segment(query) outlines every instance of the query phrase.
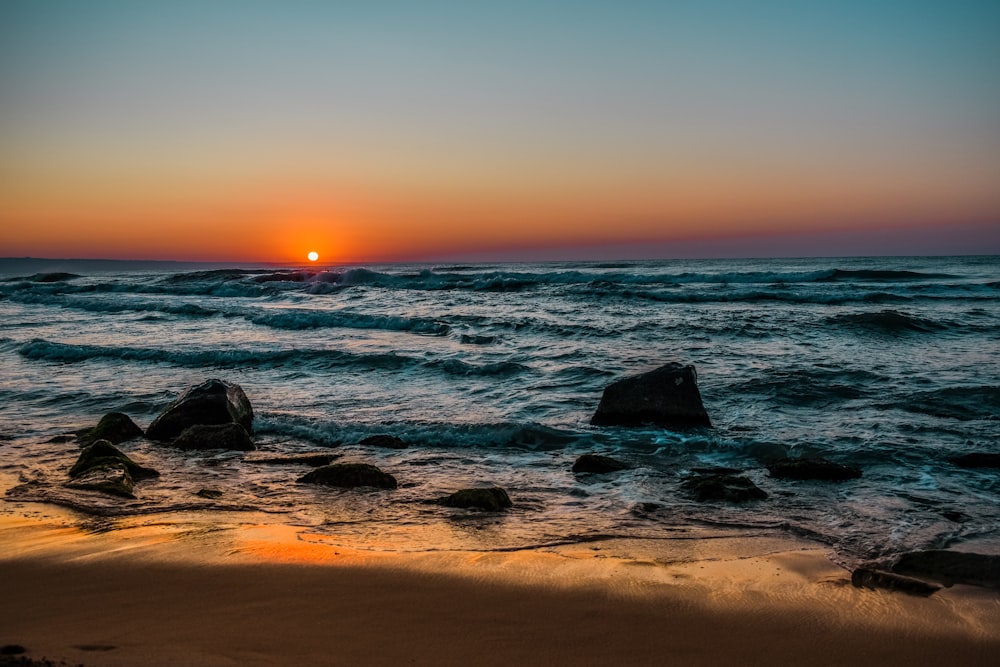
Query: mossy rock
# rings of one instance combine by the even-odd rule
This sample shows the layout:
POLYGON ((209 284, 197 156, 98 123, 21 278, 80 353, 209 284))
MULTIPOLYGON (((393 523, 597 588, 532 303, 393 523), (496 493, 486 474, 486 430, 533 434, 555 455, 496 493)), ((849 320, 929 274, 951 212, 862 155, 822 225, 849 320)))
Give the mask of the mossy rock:
POLYGON ((213 425, 197 425, 189 427, 170 443, 172 447, 187 450, 200 450, 219 449, 241 451, 251 451, 256 449, 248 433, 241 425, 233 423, 213 425))
POLYGON ((70 469, 69 474, 70 478, 78 478, 95 468, 121 466, 128 472, 131 477, 137 480, 159 476, 159 472, 153 469, 144 467, 134 462, 110 442, 106 440, 98 440, 83 449, 74 465, 70 469))
POLYGON ((627 464, 610 457, 592 454, 584 454, 577 459, 572 467, 572 472, 577 473, 590 473, 601 474, 620 471, 629 468, 627 464))
POLYGON ((504 489, 496 487, 476 488, 461 490, 437 501, 437 503, 448 507, 466 509, 474 509, 492 512, 498 512, 513 506, 511 500, 504 489))
POLYGON ((397 481, 392 475, 384 472, 372 465, 359 463, 340 463, 321 466, 299 478, 297 482, 316 484, 343 488, 370 487, 385 489, 397 489, 397 481))
POLYGON ((113 412, 103 416, 96 427, 82 432, 79 437, 79 442, 85 446, 99 440, 105 440, 117 444, 143 436, 143 431, 132 419, 123 413, 113 412))

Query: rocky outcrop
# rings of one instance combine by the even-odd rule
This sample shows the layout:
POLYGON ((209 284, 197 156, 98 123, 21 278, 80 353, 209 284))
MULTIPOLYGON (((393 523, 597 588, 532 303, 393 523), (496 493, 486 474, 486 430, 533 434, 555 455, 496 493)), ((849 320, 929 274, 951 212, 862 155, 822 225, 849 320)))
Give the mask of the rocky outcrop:
POLYGON ((504 489, 498 487, 476 488, 461 490, 435 502, 441 505, 454 508, 473 509, 491 512, 497 512, 512 507, 512 502, 504 489))
POLYGON ((202 450, 219 449, 241 451, 252 451, 256 448, 249 435, 241 425, 233 423, 228 424, 206 425, 195 425, 187 428, 176 438, 171 442, 171 446, 179 449, 190 450, 202 450))
POLYGON ((396 449, 404 449, 408 447, 407 443, 401 439, 395 436, 384 434, 380 434, 364 438, 359 443, 360 445, 374 447, 396 449))
POLYGON ((109 494, 134 499, 134 488, 136 480, 159 476, 158 471, 138 465, 107 440, 98 440, 85 448, 69 471, 70 481, 64 485, 69 488, 98 491, 109 494))
POLYGON ((766 466, 771 476, 780 479, 837 481, 860 478, 862 474, 859 469, 834 463, 821 458, 783 458, 770 463, 766 466))
POLYGON ((681 488, 699 502, 720 501, 739 503, 767 498, 767 493, 755 485, 751 480, 744 476, 740 476, 730 472, 705 472, 687 478, 681 483, 681 488))
POLYGON ((591 420, 591 424, 601 426, 638 426, 650 424, 667 428, 711 427, 711 423, 702 403, 694 366, 670 363, 652 371, 620 380, 606 387, 596 412, 591 420))
POLYGON ((1000 468, 1000 454, 992 453, 975 452, 959 456, 948 459, 955 465, 966 468, 1000 468))
POLYGON ((572 466, 572 473, 590 473, 601 474, 620 471, 628 468, 628 465, 613 458, 594 454, 584 454, 579 457, 572 466))
POLYGON ((185 429, 196 425, 239 424, 248 434, 252 432, 253 413, 251 405, 242 388, 238 385, 216 379, 212 379, 187 390, 167 407, 148 427, 145 435, 151 440, 170 441, 180 435, 185 429))
POLYGON ((364 487, 372 487, 386 489, 397 489, 397 481, 393 476, 370 464, 351 463, 325 465, 316 469, 299 478, 298 482, 345 488, 364 487))
POLYGON ((926 597, 938 591, 941 587, 918 579, 886 571, 862 567, 853 571, 851 581, 852 585, 859 588, 880 589, 905 593, 912 595, 926 597))
POLYGON ((78 440, 83 445, 88 445, 98 440, 106 440, 116 445, 143 436, 143 430, 131 420, 125 413, 113 412, 103 416, 96 427, 80 433, 78 440))

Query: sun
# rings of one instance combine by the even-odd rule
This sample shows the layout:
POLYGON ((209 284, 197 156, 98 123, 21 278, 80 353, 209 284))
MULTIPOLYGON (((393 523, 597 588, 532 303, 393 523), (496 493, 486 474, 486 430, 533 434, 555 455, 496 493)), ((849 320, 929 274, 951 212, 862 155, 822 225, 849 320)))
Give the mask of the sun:
POLYGON ((315 251, 311 251, 307 254, 307 259, 308 257, 309 261, 314 262, 318 260, 319 256, 319 254, 315 251))

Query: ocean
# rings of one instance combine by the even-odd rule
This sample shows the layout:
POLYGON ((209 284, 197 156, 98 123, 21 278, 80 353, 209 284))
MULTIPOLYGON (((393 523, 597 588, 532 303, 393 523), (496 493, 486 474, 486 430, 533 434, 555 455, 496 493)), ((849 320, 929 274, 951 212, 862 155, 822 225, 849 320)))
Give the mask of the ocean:
POLYGON ((949 459, 971 452, 1000 453, 1000 262, 997 257, 892 258, 667 261, 202 269, 167 265, 67 263, 63 273, 28 273, 25 262, 0 261, 0 492, 9 505, 39 501, 72 507, 109 529, 121 518, 156 520, 170 512, 258 512, 336 543, 396 551, 516 549, 616 537, 678 540, 737 534, 795 534, 822 542, 838 562, 855 563, 920 548, 1000 542, 1000 474, 997 469, 963 469, 949 459), (398 478, 396 491, 337 490, 295 482, 308 467, 255 463, 252 452, 180 452, 140 439, 120 446, 138 462, 161 471, 160 478, 138 482, 134 501, 63 487, 79 446, 58 436, 96 424, 103 414, 121 410, 144 428, 182 390, 214 377, 241 384, 256 411, 254 439, 260 451, 278 454, 331 452, 345 462, 370 462, 398 478), (693 364, 713 429, 595 427, 589 424, 605 385, 672 361, 693 364), (769 495, 748 503, 696 502, 681 486, 694 470, 716 467, 739 469, 769 495), (776 453, 823 458, 862 469, 861 478, 842 482, 796 481, 771 478, 764 462, 776 453), (426 502, 462 488, 494 484, 507 489, 515 507, 500 515, 451 509, 426 502), (610 456, 630 464, 629 470, 607 475, 574 475, 570 466, 584 452, 610 456), (410 446, 396 450, 361 446, 360 440, 379 433, 398 436, 410 446))

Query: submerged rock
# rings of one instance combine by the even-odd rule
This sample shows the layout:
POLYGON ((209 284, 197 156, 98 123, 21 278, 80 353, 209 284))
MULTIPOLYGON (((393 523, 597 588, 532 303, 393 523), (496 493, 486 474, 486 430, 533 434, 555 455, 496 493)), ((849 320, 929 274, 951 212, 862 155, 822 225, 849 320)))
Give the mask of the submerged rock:
POLYGON ((114 412, 103 415, 97 426, 80 434, 78 439, 81 444, 87 445, 99 440, 106 440, 115 445, 143 436, 143 431, 132 419, 123 413, 114 412))
POLYGON ((643 374, 622 379, 606 387, 597 410, 591 420, 591 424, 601 426, 639 426, 649 424, 670 428, 675 427, 711 427, 711 423, 703 405, 696 381, 695 366, 670 363, 643 374))
POLYGON ((365 446, 396 449, 404 449, 408 447, 407 443, 398 437, 386 434, 380 434, 364 438, 358 444, 365 446))
POLYGON ((437 503, 452 508, 475 509, 491 512, 497 512, 512 507, 512 502, 504 489, 497 487, 475 488, 461 490, 444 498, 439 499, 437 503))
POLYGON ((859 588, 881 589, 902 592, 907 594, 926 597, 938 591, 941 587, 921 580, 891 572, 867 568, 859 568, 853 571, 851 581, 852 585, 859 588))
POLYGON ((712 501, 743 502, 765 499, 768 494, 757 486, 747 477, 728 473, 709 473, 689 477, 682 482, 681 488, 688 492, 694 499, 700 502, 712 501))
POLYGON ((628 465, 613 458, 594 454, 584 454, 579 457, 572 466, 572 472, 577 473, 593 473, 600 474, 620 471, 628 468, 628 465))
POLYGON ((203 488, 196 492, 195 495, 202 498, 207 499, 212 499, 212 500, 221 498, 224 494, 223 490, 215 489, 203 488))
POLYGON ((903 554, 893 567, 893 571, 905 575, 928 578, 942 583, 948 586, 955 584, 965 584, 996 588, 1000 588, 1000 555, 991 555, 945 550, 928 550, 903 554))
POLYGON ((397 481, 393 476, 370 464, 352 463, 326 465, 315 469, 296 480, 299 482, 346 488, 362 487, 366 486, 385 489, 397 489, 397 481))
POLYGON ((234 423, 242 426, 247 433, 252 433, 253 412, 249 401, 240 385, 215 379, 211 379, 199 385, 189 388, 174 401, 151 423, 146 432, 148 439, 163 441, 170 441, 190 426, 234 423))
POLYGON ((171 446, 179 449, 194 450, 220 449, 242 451, 252 451, 256 448, 249 435, 241 425, 233 423, 228 424, 206 425, 195 425, 187 428, 176 438, 171 442, 171 446))
POLYGON ((336 459, 339 455, 324 453, 305 453, 301 454, 249 456, 243 459, 245 463, 284 465, 305 465, 313 467, 318 467, 328 465, 336 459))
POLYGON ((954 464, 966 468, 1000 468, 1000 454, 994 453, 975 452, 959 456, 948 459, 954 464))
POLYGON ((71 480, 64 485, 69 488, 98 491, 127 498, 134 498, 135 480, 159 476, 158 471, 138 465, 107 440, 98 440, 84 449, 69 472, 71 480))
POLYGON ((863 475, 859 469, 831 462, 821 458, 783 458, 770 463, 766 466, 771 476, 783 479, 840 481, 859 478, 863 475))

